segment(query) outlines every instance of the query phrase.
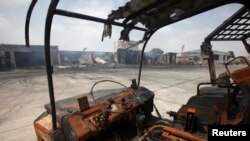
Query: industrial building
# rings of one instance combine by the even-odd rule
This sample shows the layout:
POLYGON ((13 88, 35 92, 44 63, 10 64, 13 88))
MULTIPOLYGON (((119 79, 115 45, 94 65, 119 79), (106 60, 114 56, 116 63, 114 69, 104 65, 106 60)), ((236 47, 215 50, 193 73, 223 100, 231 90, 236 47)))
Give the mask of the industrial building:
MULTIPOLYGON (((125 64, 137 64, 140 62, 141 54, 141 50, 139 50, 138 46, 135 41, 129 42, 122 42, 120 41, 118 45, 116 54, 109 52, 82 51, 59 51, 57 46, 51 46, 51 55, 52 65, 61 65, 84 64, 89 64, 98 63, 98 59, 99 61, 113 63, 116 59, 118 63, 125 64)), ((40 45, 34 45, 30 47, 26 47, 25 45, 3 44, 0 44, 0 70, 4 70, 14 68, 40 67, 45 65, 44 58, 44 46, 40 45)), ((196 63, 201 62, 202 60, 200 49, 196 49, 198 50, 187 51, 180 54, 173 53, 171 52, 163 54, 159 54, 150 52, 146 53, 144 57, 145 63, 150 64, 174 64, 184 60, 184 62, 191 63, 189 62, 196 63)), ((215 62, 222 63, 228 61, 230 57, 230 53, 226 52, 218 51, 214 51, 214 58, 215 62)))
POLYGON ((163 64, 175 64, 176 62, 176 57, 177 53, 169 52, 162 55, 162 60, 163 64))
POLYGON ((118 63, 123 64, 138 64, 140 61, 141 54, 141 50, 132 50, 119 48, 117 51, 117 57, 118 63))
POLYGON ((106 52, 88 51, 59 51, 61 63, 61 65, 67 65, 82 64, 86 64, 101 63, 97 61, 100 60, 102 60, 102 62, 111 63, 115 62, 114 61, 114 53, 110 52, 106 52))
MULTIPOLYGON (((192 60, 196 62, 198 62, 202 61, 201 50, 199 49, 196 50, 188 51, 182 53, 185 59, 186 57, 188 60, 192 60)), ((227 52, 213 50, 213 54, 215 62, 222 63, 226 62, 231 58, 231 54, 227 52)))
MULTIPOLYGON (((26 47, 25 45, 5 44, 0 44, 0 70, 4 70, 14 68, 18 68, 35 67, 44 66, 45 62, 44 61, 44 46, 40 45, 33 45, 30 47, 26 47)), ((60 58, 58 50, 58 46, 51 46, 51 56, 52 64, 60 64, 60 58)))
MULTIPOLYGON (((40 45, 33 45, 30 47, 26 47, 25 45, 5 44, 0 44, 0 70, 5 70, 17 68, 26 68, 37 67, 41 67, 45 66, 44 46, 40 45)), ((114 53, 110 52, 106 52, 84 51, 59 51, 58 46, 51 46, 51 61, 52 65, 64 65, 85 64, 90 64, 102 62, 110 62, 110 63, 114 62, 114 53)))
POLYGON ((114 47, 117 52, 116 53, 116 59, 118 63, 123 64, 138 64, 140 61, 141 54, 141 50, 139 50, 138 43, 139 42, 133 41, 127 41, 117 40, 119 41, 115 42, 115 46, 114 47))
POLYGON ((157 49, 159 48, 155 48, 146 53, 147 63, 150 64, 175 64, 176 62, 176 55, 177 53, 170 52, 166 53, 165 53, 161 50, 157 49))

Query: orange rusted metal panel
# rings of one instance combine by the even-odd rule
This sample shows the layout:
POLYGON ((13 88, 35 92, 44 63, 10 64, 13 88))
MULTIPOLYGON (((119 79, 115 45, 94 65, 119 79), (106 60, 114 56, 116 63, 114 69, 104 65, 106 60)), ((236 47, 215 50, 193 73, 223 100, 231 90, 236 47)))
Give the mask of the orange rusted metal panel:
POLYGON ((196 109, 193 107, 189 107, 187 110, 187 112, 195 113, 196 109))
POLYGON ((38 141, 51 141, 51 139, 49 135, 49 133, 52 129, 51 122, 51 115, 46 115, 46 116, 42 118, 37 120, 34 124, 35 131, 37 136, 38 141))
POLYGON ((196 114, 197 115, 207 115, 208 113, 202 109, 199 109, 198 107, 187 105, 183 105, 179 110, 177 113, 179 114, 177 115, 186 116, 187 112, 191 112, 196 114))
POLYGON ((91 135, 91 130, 88 124, 83 120, 81 116, 77 115, 73 116, 68 119, 68 121, 72 128, 74 130, 77 135, 78 138, 79 136, 79 140, 84 140, 90 137, 91 135))
POLYGON ((155 125, 153 126, 147 130, 146 130, 144 135, 142 135, 139 139, 139 141, 144 141, 146 137, 148 137, 152 131, 158 129, 162 129, 163 131, 162 135, 167 138, 173 140, 184 140, 182 139, 186 140, 199 141, 206 141, 208 140, 204 137, 200 137, 196 135, 194 135, 188 132, 180 130, 181 129, 174 128, 169 126, 159 125, 155 125))
MULTIPOLYGON (((134 119, 133 116, 134 116, 130 111, 133 109, 134 105, 130 101, 126 101, 125 98, 132 95, 132 91, 130 90, 126 92, 125 92, 118 96, 113 99, 112 98, 113 103, 110 103, 110 101, 105 101, 94 106, 86 110, 79 113, 68 118, 68 122, 70 127, 75 133, 79 141, 82 141, 87 139, 92 136, 97 134, 100 130, 104 130, 105 128, 105 124, 111 124, 122 119, 134 119), (109 109, 110 111, 110 113, 107 119, 103 119, 103 111, 109 109), (122 101, 125 106, 125 108, 124 109, 121 105, 122 101), (106 121, 101 121, 101 120, 105 120, 106 121)), ((49 136, 49 132, 52 131, 51 120, 51 115, 48 114, 47 116, 43 117, 35 122, 35 130, 39 141, 51 141, 51 137, 49 136)), ((71 103, 72 107, 80 106, 77 103, 71 103)))
POLYGON ((240 83, 250 84, 249 81, 250 83, 250 77, 249 79, 250 75, 250 65, 249 67, 243 68, 235 71, 228 75, 234 80, 234 82, 237 84, 242 84, 240 83))

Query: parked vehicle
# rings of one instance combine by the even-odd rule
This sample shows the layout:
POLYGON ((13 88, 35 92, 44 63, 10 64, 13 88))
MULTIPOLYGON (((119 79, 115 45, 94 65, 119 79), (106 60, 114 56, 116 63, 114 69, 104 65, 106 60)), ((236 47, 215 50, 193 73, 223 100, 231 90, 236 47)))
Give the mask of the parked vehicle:
MULTIPOLYGON (((44 44, 45 48, 46 68, 50 98, 50 103, 45 105, 46 111, 34 121, 34 126, 38 141, 60 141, 109 140, 137 140, 141 141, 164 140, 191 140, 198 141, 207 140, 208 126, 214 124, 221 125, 228 124, 232 125, 245 124, 249 124, 250 118, 250 94, 249 96, 250 88, 250 67, 231 72, 227 69, 227 73, 221 74, 219 78, 216 78, 212 49, 210 41, 215 40, 221 40, 225 38, 216 38, 220 28, 211 33, 205 40, 201 47, 203 53, 208 62, 211 81, 197 84, 197 95, 192 97, 177 111, 171 111, 167 113, 174 118, 171 125, 169 121, 162 118, 153 102, 154 97, 154 93, 145 87, 140 85, 141 73, 143 62, 143 57, 145 48, 151 36, 160 28, 198 14, 225 4, 237 2, 247 6, 241 9, 220 26, 223 29, 246 13, 250 6, 248 2, 244 0, 217 0, 213 1, 187 0, 178 0, 172 1, 160 0, 156 1, 146 0, 132 0, 125 5, 113 11, 108 15, 108 19, 103 19, 86 15, 63 10, 56 8, 60 0, 52 0, 49 7, 46 20, 44 44), (54 15, 59 15, 97 22, 105 24, 104 29, 103 37, 111 36, 111 26, 120 26, 124 28, 120 39, 125 40, 129 40, 129 34, 131 30, 138 30, 145 33, 142 39, 143 46, 140 63, 138 79, 131 82, 131 86, 126 86, 114 80, 105 80, 99 81, 93 84, 88 96, 84 95, 73 97, 58 101, 55 101, 50 56, 50 37, 52 20, 54 15), (125 88, 117 90, 109 90, 109 95, 102 95, 104 90, 94 91, 96 84, 108 82, 120 85, 125 88), (210 85, 217 86, 217 90, 211 87, 200 89, 201 85, 210 85), (151 114, 155 107, 157 117, 151 114), (144 27, 137 27, 136 23, 142 23, 144 27), (233 79, 233 83, 226 81, 221 80, 233 79), (116 22, 116 20, 123 20, 123 23, 116 22), (225 88, 226 91, 222 90, 219 88, 225 88), (99 98, 96 98, 97 94, 99 98)), ((29 24, 31 14, 37 0, 33 0, 28 11, 26 22, 26 42, 29 46, 29 24)), ((241 35, 243 36, 232 37, 232 40, 238 40, 243 41, 247 51, 250 52, 250 46, 245 41, 250 34, 241 35)), ((225 67, 227 68, 228 61, 225 67)), ((245 23, 249 25, 249 22, 245 23)))

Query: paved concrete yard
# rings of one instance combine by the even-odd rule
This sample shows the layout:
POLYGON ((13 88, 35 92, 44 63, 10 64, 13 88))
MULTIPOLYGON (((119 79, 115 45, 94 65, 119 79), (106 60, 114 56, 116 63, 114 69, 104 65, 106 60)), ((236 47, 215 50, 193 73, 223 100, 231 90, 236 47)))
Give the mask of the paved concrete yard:
MULTIPOLYGON (((49 102, 47 83, 45 72, 42 70, 17 70, 6 72, 0 72, 0 108, 1 106, 0 115, 0 141, 17 141, 21 140, 28 141, 35 141, 36 139, 35 133, 33 129, 33 121, 45 110, 43 105, 49 102)), ((169 118, 166 113, 166 111, 172 110, 176 111, 183 104, 187 101, 189 97, 196 94, 196 87, 199 82, 209 82, 209 75, 207 66, 168 66, 158 67, 146 66, 142 73, 141 85, 155 92, 155 99, 154 101, 163 117, 169 118)), ((106 79, 110 79, 118 81, 129 86, 132 78, 137 78, 138 71, 137 67, 126 67, 122 67, 113 69, 111 68, 101 68, 95 67, 88 70, 61 70, 59 71, 55 70, 54 79, 55 96, 57 100, 89 92, 93 83, 99 80, 106 79)), ((109 83, 103 83, 96 87, 97 89, 108 88, 115 88, 120 85, 109 83)), ((217 68, 217 72, 221 72, 225 69, 221 66, 217 68)))

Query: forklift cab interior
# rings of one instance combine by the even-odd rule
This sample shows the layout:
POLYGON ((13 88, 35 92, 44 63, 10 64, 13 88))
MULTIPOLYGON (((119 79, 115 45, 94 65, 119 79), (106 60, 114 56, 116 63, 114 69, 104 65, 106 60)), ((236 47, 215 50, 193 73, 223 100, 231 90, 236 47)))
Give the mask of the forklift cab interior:
MULTIPOLYGON (((147 44, 152 35, 161 28, 168 25, 220 6, 231 3, 240 3, 250 8, 249 3, 244 0, 219 0, 211 1, 189 0, 140 0, 132 0, 125 5, 113 11, 108 15, 108 19, 99 18, 63 10, 56 8, 60 0, 51 0, 47 14, 45 26, 45 32, 44 41, 46 68, 49 92, 50 100, 50 104, 45 105, 46 111, 34 121, 35 130, 39 141, 61 141, 70 140, 70 141, 87 140, 164 140, 168 139, 173 140, 207 140, 206 134, 207 132, 206 126, 209 124, 237 124, 246 122, 246 113, 249 113, 249 86, 245 84, 245 79, 240 81, 244 83, 239 83, 235 93, 240 90, 245 99, 240 104, 238 110, 232 117, 228 115, 228 110, 232 103, 236 102, 230 99, 237 96, 234 92, 230 98, 223 103, 215 103, 213 98, 206 100, 205 95, 198 95, 190 98, 186 105, 184 105, 176 112, 169 112, 170 116, 174 117, 173 125, 168 124, 160 117, 154 117, 150 114, 155 106, 153 103, 154 93, 140 85, 141 72, 144 52, 147 44), (111 36, 112 26, 120 26, 124 28, 121 33, 120 40, 129 40, 129 34, 131 30, 138 30, 144 32, 144 35, 139 43, 143 43, 141 55, 138 79, 138 84, 134 79, 130 88, 118 82, 110 80, 97 81, 92 87, 90 92, 93 102, 89 102, 88 98, 84 95, 73 97, 55 102, 53 84, 52 69, 50 55, 50 37, 53 15, 57 15, 103 23, 105 24, 103 34, 103 38, 107 36, 111 36), (94 99, 93 90, 96 84, 107 81, 121 85, 125 88, 113 96, 108 96, 99 101, 94 99), (138 23, 144 24, 144 28, 135 26, 138 23), (123 19, 122 23, 114 21, 123 19)), ((29 23, 32 12, 37 0, 33 0, 29 8, 27 15, 25 29, 26 45, 29 46, 29 23)), ((209 65, 211 78, 211 84, 216 84, 215 73, 213 65, 213 61, 209 61, 209 65)), ((211 56, 212 52, 209 42, 205 42, 203 51, 207 54, 211 56)), ((229 85, 229 93, 231 93, 230 87, 229 85)), ((250 47, 247 47, 248 52, 250 47)))

